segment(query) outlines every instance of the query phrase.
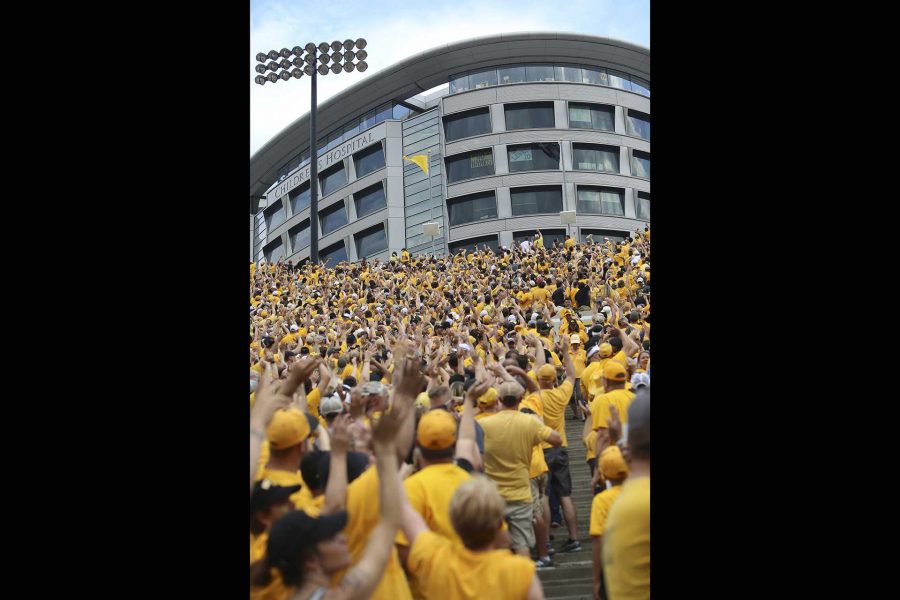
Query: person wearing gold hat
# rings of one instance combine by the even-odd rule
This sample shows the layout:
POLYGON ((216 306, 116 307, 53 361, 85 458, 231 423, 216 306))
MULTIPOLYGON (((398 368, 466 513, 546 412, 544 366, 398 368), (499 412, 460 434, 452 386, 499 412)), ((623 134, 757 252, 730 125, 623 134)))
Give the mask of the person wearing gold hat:
POLYGON ((602 575, 602 538, 610 508, 622 489, 622 484, 628 476, 629 470, 619 447, 614 445, 605 449, 599 459, 599 469, 606 480, 612 485, 595 496, 591 505, 590 533, 592 544, 592 564, 593 586, 595 590, 599 590, 597 597, 606 598, 605 588, 602 575))
MULTIPOLYGON (((627 409, 636 394, 626 389, 627 375, 625 367, 619 362, 615 360, 610 360, 604 365, 603 370, 599 375, 605 392, 596 396, 591 404, 592 422, 592 430, 596 433, 595 456, 600 457, 603 450, 611 444, 608 422, 611 416, 610 407, 615 407, 622 421, 623 426, 627 426, 627 409)), ((592 487, 598 484, 602 474, 599 468, 594 471, 592 482, 592 487)))

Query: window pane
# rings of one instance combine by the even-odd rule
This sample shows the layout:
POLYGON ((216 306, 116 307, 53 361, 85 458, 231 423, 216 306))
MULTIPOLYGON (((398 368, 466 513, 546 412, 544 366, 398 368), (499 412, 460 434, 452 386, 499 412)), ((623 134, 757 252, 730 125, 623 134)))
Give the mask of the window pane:
POLYGON ((535 128, 551 128, 555 127, 553 103, 521 103, 519 104, 512 104, 504 106, 506 125, 506 129, 509 130, 535 128))
POLYGON ((603 171, 619 173, 619 151, 617 147, 603 146, 597 146, 582 144, 573 144, 573 168, 579 170, 603 171))
POLYGON ((383 186, 381 182, 377 184, 354 194, 356 204, 357 218, 359 218, 386 207, 386 201, 383 186))
POLYGON ((570 127, 575 128, 583 128, 605 130, 610 131, 614 131, 614 108, 610 106, 590 104, 574 103, 570 103, 569 110, 570 127))
POLYGON ((582 69, 583 77, 583 82, 598 85, 608 86, 609 84, 607 73, 604 69, 591 67, 585 67, 582 69))
POLYGON ((393 108, 393 118, 398 120, 402 120, 406 118, 410 114, 411 110, 404 106, 399 104, 395 104, 393 108))
POLYGON ((492 150, 486 149, 455 156, 446 159, 448 182, 456 182, 462 180, 494 174, 494 168, 492 150))
POLYGON ((499 247, 499 241, 498 236, 494 235, 484 236, 451 242, 448 247, 451 254, 455 254, 463 250, 473 250, 477 244, 479 252, 486 246, 491 247, 495 252, 499 247))
POLYGON ((525 69, 526 71, 526 80, 530 82, 541 81, 555 81, 554 72, 554 67, 551 65, 526 65, 525 69))
POLYGON ((621 74, 615 74, 614 72, 610 72, 609 75, 609 86, 630 91, 632 89, 630 81, 627 77, 627 75, 621 74))
POLYGON ((452 226, 473 222, 485 219, 497 218, 497 211, 496 200, 494 192, 487 192, 452 198, 447 201, 450 224, 452 226))
POLYGON ((321 233, 323 236, 347 224, 348 220, 347 213, 343 200, 334 206, 328 208, 327 211, 320 214, 321 222, 321 233))
POLYGON ((624 191, 620 189, 599 187, 585 187, 579 186, 577 193, 577 212, 587 214, 601 214, 624 215, 624 191))
POLYGON ((632 175, 649 179, 650 177, 650 154, 635 150, 633 151, 632 170, 632 175))
POLYGON ((383 225, 378 225, 377 227, 358 233, 354 236, 356 244, 358 258, 364 258, 387 249, 388 245, 385 229, 383 225))
POLYGON ((580 232, 582 242, 587 242, 587 235, 591 235, 594 243, 602 243, 606 237, 607 238, 614 243, 622 242, 629 234, 620 231, 599 229, 581 229, 580 232))
POLYGON ((636 212, 636 218, 650 221, 650 195, 643 192, 638 192, 635 202, 636 212))
POLYGON ((371 147, 359 152, 354 155, 356 174, 357 179, 366 175, 385 166, 385 161, 383 149, 381 143, 377 143, 371 147))
POLYGON ((284 248, 280 238, 264 248, 264 254, 267 262, 273 263, 284 257, 284 248))
POLYGON ((290 241, 293 252, 295 252, 307 247, 310 245, 310 220, 305 220, 299 225, 294 227, 289 231, 290 241))
POLYGON ((338 165, 323 173, 320 179, 322 190, 322 196, 324 197, 345 185, 347 182, 346 170, 344 169, 343 162, 338 165))
POLYGON ((491 86, 497 86, 497 72, 496 68, 489 69, 469 74, 469 81, 472 88, 475 89, 491 86))
POLYGON ((491 122, 488 108, 480 108, 474 110, 448 116, 444 118, 445 136, 448 142, 491 132, 491 122))
POLYGON ((291 210, 293 216, 304 210, 310 206, 310 185, 308 181, 297 188, 291 191, 289 195, 291 204, 291 210))
POLYGON ((645 96, 650 97, 650 92, 648 83, 638 79, 632 77, 632 89, 636 92, 645 96))
POLYGON ((266 224, 268 229, 272 229, 284 222, 286 217, 284 208, 281 199, 277 199, 272 206, 266 208, 265 213, 266 224))
POLYGON ((498 70, 498 76, 500 85, 505 84, 520 83, 525 81, 525 70, 524 66, 520 65, 519 66, 501 67, 498 70))
POLYGON ((551 186, 539 186, 541 187, 516 188, 510 189, 512 216, 561 212, 562 208, 562 194, 561 187, 551 186))
POLYGON ((367 129, 372 126, 376 123, 375 116, 376 118, 376 112, 377 111, 373 110, 368 113, 362 117, 362 121, 360 125, 360 131, 367 129))
POLYGON ((627 130, 630 135, 635 135, 645 139, 650 140, 650 116, 636 111, 628 110, 627 113, 626 120, 627 130))
POLYGON ((559 143, 537 143, 536 144, 512 145, 507 147, 509 168, 510 172, 533 170, 559 170, 559 143))
POLYGON ((460 75, 450 79, 450 94, 466 91, 469 89, 469 82, 468 75, 460 75))
POLYGON ((556 81, 576 82, 581 84, 582 80, 582 70, 580 67, 560 66, 555 66, 555 77, 556 81))
POLYGON ((323 250, 320 254, 320 260, 329 267, 333 267, 340 262, 348 260, 346 249, 343 242, 337 244, 323 250))
POLYGON ((392 108, 391 103, 386 103, 378 108, 376 116, 376 123, 381 122, 387 119, 390 119, 392 115, 392 108))

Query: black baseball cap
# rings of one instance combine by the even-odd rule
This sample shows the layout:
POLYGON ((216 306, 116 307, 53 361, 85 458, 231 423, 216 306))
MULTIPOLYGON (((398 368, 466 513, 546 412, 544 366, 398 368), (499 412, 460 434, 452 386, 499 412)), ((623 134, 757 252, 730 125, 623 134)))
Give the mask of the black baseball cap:
POLYGON ((255 483, 250 498, 250 513, 253 514, 263 510, 276 503, 284 500, 301 489, 302 485, 282 486, 276 485, 266 478, 255 483))
POLYGON ((345 528, 348 517, 346 510, 316 518, 310 516, 304 511, 296 510, 288 513, 271 526, 268 537, 266 561, 271 565, 288 564, 295 563, 303 551, 322 541, 329 539, 345 528))
POLYGON ((551 329, 550 324, 545 321, 540 320, 542 321, 537 321, 536 325, 536 329, 539 331, 545 331, 551 329))

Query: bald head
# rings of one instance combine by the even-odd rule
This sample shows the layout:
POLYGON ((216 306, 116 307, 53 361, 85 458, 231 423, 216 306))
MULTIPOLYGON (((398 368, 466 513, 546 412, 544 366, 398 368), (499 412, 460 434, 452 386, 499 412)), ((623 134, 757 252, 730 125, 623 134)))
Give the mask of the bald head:
POLYGON ((650 422, 650 389, 642 386, 636 394, 628 409, 628 441, 633 458, 650 460, 651 433, 650 422))

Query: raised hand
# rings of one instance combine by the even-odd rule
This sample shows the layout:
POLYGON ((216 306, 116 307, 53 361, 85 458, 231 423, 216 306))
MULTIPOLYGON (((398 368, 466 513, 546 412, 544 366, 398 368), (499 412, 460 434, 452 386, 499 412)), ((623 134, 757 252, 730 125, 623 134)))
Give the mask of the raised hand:
POLYGON ((333 422, 330 433, 331 451, 337 453, 341 453, 346 454, 350 446, 351 440, 350 429, 350 417, 347 415, 338 415, 333 422))

